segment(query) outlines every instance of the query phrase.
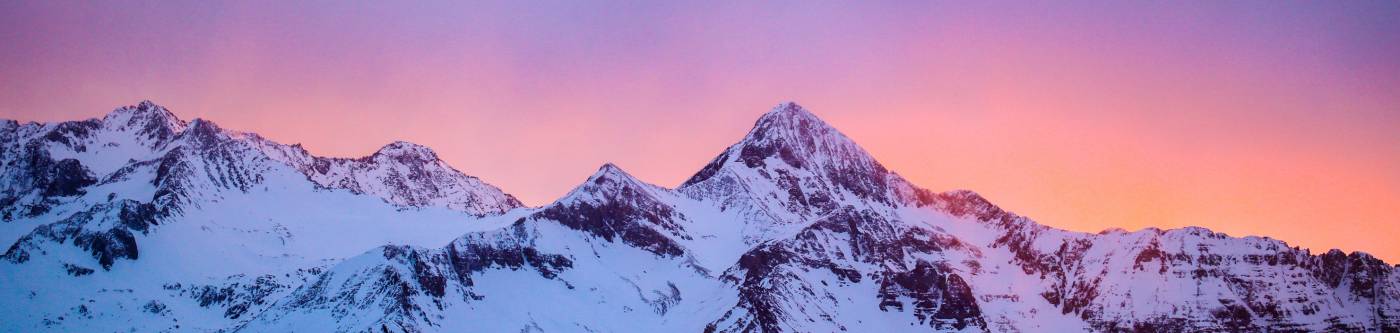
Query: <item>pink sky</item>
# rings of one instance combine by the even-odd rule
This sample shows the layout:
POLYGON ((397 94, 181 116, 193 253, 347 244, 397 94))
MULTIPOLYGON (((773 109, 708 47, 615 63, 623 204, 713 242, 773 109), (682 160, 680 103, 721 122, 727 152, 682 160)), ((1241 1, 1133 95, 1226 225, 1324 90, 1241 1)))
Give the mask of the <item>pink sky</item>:
POLYGON ((1264 235, 1318 250, 1334 247, 1371 252, 1394 264, 1400 257, 1400 101, 1400 7, 1393 2, 1200 2, 1196 3, 1038 2, 956 4, 838 3, 690 4, 673 2, 425 3, 403 6, 338 2, 25 2, 0 2, 0 118, 49 122, 94 117, 142 99, 152 99, 187 119, 198 117, 333 156, 361 156, 397 139, 426 144, 455 166, 538 206, 574 187, 604 162, 614 162, 646 181, 673 187, 743 135, 758 116, 780 101, 796 100, 856 140, 891 169, 932 190, 972 188, 1004 207, 1053 226, 1089 232, 1110 228, 1202 226, 1234 235, 1264 235))

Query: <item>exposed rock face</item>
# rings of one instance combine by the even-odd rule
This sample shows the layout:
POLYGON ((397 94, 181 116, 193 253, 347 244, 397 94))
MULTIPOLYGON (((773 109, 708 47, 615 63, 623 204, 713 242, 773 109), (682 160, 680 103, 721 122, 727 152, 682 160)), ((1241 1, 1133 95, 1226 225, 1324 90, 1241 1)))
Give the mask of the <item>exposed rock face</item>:
POLYGON ((934 329, 986 329, 986 324, 969 286, 956 269, 948 266, 942 251, 967 251, 956 238, 929 229, 888 220, 868 210, 860 211, 848 206, 829 217, 811 225, 790 239, 768 244, 746 253, 724 278, 739 286, 740 303, 709 327, 723 331, 800 331, 811 327, 813 321, 826 322, 817 327, 845 330, 853 324, 841 319, 846 307, 868 306, 877 298, 879 311, 909 312, 912 317, 905 320, 934 329), (855 301, 847 289, 873 289, 878 289, 877 295, 853 295, 869 299, 855 301), (851 287, 860 284, 870 285, 865 288, 851 287))
MULTIPOLYGON (((44 299, 62 289, 0 290, 0 296, 40 300, 41 313, 5 303, 0 312, 0 330, 110 330, 113 324, 140 331, 709 331, 710 332, 849 332, 923 331, 1269 332, 1270 331, 1400 332, 1400 275, 1396 268, 1362 252, 1315 254, 1266 237, 1237 238, 1201 228, 1087 234, 1047 227, 998 207, 972 191, 932 192, 915 186, 884 167, 851 140, 795 103, 783 103, 759 118, 753 129, 675 190, 643 183, 610 163, 566 195, 543 207, 523 208, 513 197, 449 167, 431 149, 398 141, 367 157, 349 159, 312 156, 299 146, 278 145, 253 134, 223 130, 206 120, 182 121, 150 102, 117 110, 103 119, 58 124, 0 123, 0 210, 17 236, 0 261, 0 282, 26 282, 33 276, 55 276, 68 285, 92 282, 133 288, 100 288, 98 294, 44 299), (325 235, 291 233, 298 222, 262 223, 277 216, 230 206, 224 200, 248 200, 264 193, 302 200, 350 200, 371 195, 375 204, 392 208, 388 221, 402 216, 433 219, 432 211, 402 208, 440 207, 462 212, 449 217, 482 226, 448 242, 446 239, 426 245, 382 245, 347 259, 316 257, 314 249, 358 235, 336 234, 302 250, 264 253, 263 247, 294 248, 288 244, 325 235), (222 229, 234 237, 249 237, 227 248, 231 259, 258 261, 323 258, 289 270, 154 282, 119 280, 136 275, 125 267, 176 249, 169 228, 189 227, 173 235, 196 236, 222 229), (249 216, 246 220, 212 222, 206 206, 249 216), (285 189, 303 185, 312 194, 339 193, 333 196, 301 196, 307 193, 285 189), (179 323, 180 318, 198 317, 215 324, 179 323), (48 275, 29 274, 50 267, 48 275)), ((339 209, 293 211, 297 219, 339 217, 339 209)), ((179 267, 143 266, 146 269, 184 273, 179 267)), ((415 221, 390 221, 416 229, 415 221)))
POLYGON ((679 221, 685 218, 669 203, 658 197, 665 190, 640 182, 612 164, 607 164, 571 193, 555 203, 534 214, 538 218, 556 221, 569 228, 585 232, 609 241, 617 240, 632 246, 645 249, 658 255, 679 256, 683 254, 683 249, 669 237, 690 239, 679 221))
POLYGON ((438 206, 478 214, 497 214, 523 206, 517 199, 474 177, 465 175, 441 161, 431 149, 416 144, 399 141, 385 146, 370 156, 353 159, 327 158, 313 158, 309 164, 300 166, 315 183, 331 188, 347 189, 357 194, 367 194, 381 197, 394 204, 413 207, 438 206))
MULTIPOLYGON (((589 310, 631 312, 649 308, 655 314, 664 314, 681 301, 682 288, 666 279, 683 279, 693 283, 717 285, 704 269, 694 265, 681 246, 669 238, 680 233, 673 218, 682 218, 666 207, 650 206, 660 203, 649 192, 659 189, 638 182, 609 164, 566 197, 516 220, 504 229, 465 235, 443 248, 429 249, 390 246, 351 260, 322 275, 319 280, 302 287, 242 329, 252 331, 303 326, 305 318, 329 315, 340 325, 338 329, 348 331, 379 328, 402 331, 432 331, 480 321, 474 316, 468 320, 452 314, 463 309, 484 308, 511 313, 543 310, 547 313, 560 313, 540 306, 539 295, 530 294, 511 296, 516 282, 556 290, 545 294, 555 297, 593 299, 597 293, 624 291, 624 298, 602 297, 600 303, 618 303, 622 306, 594 305, 589 310), (634 258, 640 266, 603 267, 623 258, 634 258), (496 276, 510 275, 515 279, 503 286, 496 276), (647 284, 637 278, 657 279, 647 284), (650 271, 662 276, 646 276, 650 271)), ((534 327, 540 323, 517 323, 503 318, 495 318, 501 324, 534 327)), ((589 322, 575 322, 587 328, 589 322)), ((500 327, 483 324, 474 327, 500 327)))
POLYGON ((1335 250, 1318 256, 1276 240, 1257 238, 1238 239, 1200 228, 1165 230, 1150 229, 1131 233, 1116 231, 1094 235, 1057 233, 1052 230, 1030 231, 1023 229, 1007 233, 995 246, 1006 246, 1016 253, 1016 261, 1028 274, 1039 275, 1052 284, 1042 296, 1066 313, 1074 313, 1099 330, 1166 329, 1195 331, 1294 330, 1365 331, 1369 328, 1395 329, 1393 314, 1397 310, 1391 297, 1397 295, 1393 273, 1396 269, 1360 252, 1347 255, 1335 250), (1059 244, 1053 251, 1035 244, 1059 244), (1126 308, 1123 303, 1153 305, 1126 308))
POLYGON ((737 210, 745 213, 746 241, 751 244, 763 243, 774 236, 793 232, 803 225, 846 205, 889 209, 916 201, 919 190, 897 175, 889 171, 847 137, 795 103, 784 103, 762 116, 743 140, 730 147, 679 187, 678 191, 696 199, 712 202, 727 210, 737 210))
MULTIPOLYGON (((2 257, 6 260, 16 263, 22 263, 30 259, 31 252, 45 252, 44 245, 49 242, 62 243, 69 242, 87 252, 105 269, 110 269, 116 260, 121 259, 137 260, 140 254, 135 236, 147 233, 151 226, 157 224, 155 207, 150 204, 144 204, 128 200, 124 200, 116 203, 97 205, 86 211, 80 212, 58 222, 40 226, 11 246, 2 257)), ((92 270, 69 264, 71 273, 78 275, 88 274, 92 270)))
POLYGON ((281 318, 302 312, 329 311, 339 324, 338 330, 347 331, 390 326, 396 331, 419 331, 434 327, 448 304, 481 301, 486 297, 473 292, 473 276, 488 270, 504 270, 528 272, 535 278, 555 280, 560 272, 572 268, 572 261, 565 255, 540 253, 530 242, 533 231, 524 223, 518 223, 506 230, 458 240, 444 248, 431 250, 399 246, 387 246, 371 252, 378 256, 353 259, 342 266, 355 264, 355 270, 336 270, 322 274, 283 300, 254 324, 276 323, 281 318), (352 317, 366 315, 361 309, 375 309, 368 318, 352 317))

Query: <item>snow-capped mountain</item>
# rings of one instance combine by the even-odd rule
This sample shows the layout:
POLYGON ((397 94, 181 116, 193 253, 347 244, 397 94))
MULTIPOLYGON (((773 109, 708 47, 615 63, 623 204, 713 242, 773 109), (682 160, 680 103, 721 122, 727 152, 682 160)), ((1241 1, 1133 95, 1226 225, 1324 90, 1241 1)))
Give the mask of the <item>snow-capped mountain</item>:
MULTIPOLYGON (((494 331, 637 331, 666 329, 681 320, 696 321, 704 317, 668 316, 673 313, 692 314, 703 302, 685 302, 686 298, 720 294, 724 286, 686 252, 680 242, 687 236, 680 227, 686 218, 666 202, 665 190, 648 185, 607 164, 583 184, 555 203, 535 209, 501 229, 468 234, 441 248, 385 246, 340 264, 270 307, 238 331, 289 331, 307 327, 323 327, 343 331, 384 330, 396 331, 471 330, 494 331)), ((694 328, 699 322, 682 324, 694 328)))
POLYGON ((495 227, 490 221, 520 204, 498 189, 448 167, 426 149, 393 143, 376 155, 359 159, 314 157, 298 146, 281 145, 252 134, 222 129, 207 120, 182 121, 162 107, 146 102, 117 109, 101 119, 44 124, 4 122, 0 158, 5 167, 0 175, 0 238, 6 249, 0 259, 0 297, 11 300, 0 313, 0 330, 26 331, 37 330, 79 331, 125 327, 137 330, 212 330, 227 327, 253 304, 235 302, 222 291, 213 298, 204 292, 255 286, 258 301, 300 284, 300 279, 326 265, 384 244, 440 245, 467 231, 495 227), (139 315, 159 315, 159 321, 133 320, 139 315), (160 311, 140 312, 147 305, 160 311))
MULTIPOLYGON (((369 156, 351 159, 343 158, 330 158, 311 156, 298 146, 289 147, 296 150, 277 155, 304 173, 315 183, 328 188, 349 190, 353 193, 375 196, 397 205, 413 207, 436 206, 482 215, 500 213, 522 206, 518 200, 495 187, 471 176, 466 175, 446 164, 429 148, 409 142, 398 141, 385 146, 369 156)), ((286 147, 276 145, 274 149, 286 147)))
POLYGON ((541 207, 524 207, 497 189, 447 166, 425 147, 399 142, 359 159, 326 158, 200 120, 186 122, 147 101, 96 121, 2 126, 4 240, 12 244, 0 264, 0 331, 134 330, 139 331, 704 331, 708 332, 963 331, 1400 331, 1400 275, 1395 267, 1363 253, 1312 253, 1266 237, 1237 238, 1199 228, 1082 233, 1055 229, 1003 210, 971 191, 934 192, 917 187, 883 166, 852 140, 795 103, 783 103, 761 117, 750 132, 676 189, 648 184, 608 163, 559 200, 541 207))

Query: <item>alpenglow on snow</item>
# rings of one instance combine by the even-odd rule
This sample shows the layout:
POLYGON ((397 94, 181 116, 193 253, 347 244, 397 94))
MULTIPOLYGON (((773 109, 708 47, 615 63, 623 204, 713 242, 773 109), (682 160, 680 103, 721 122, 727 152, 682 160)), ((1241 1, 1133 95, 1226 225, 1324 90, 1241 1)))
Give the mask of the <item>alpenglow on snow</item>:
POLYGON ((528 207, 496 187, 447 165, 430 148, 407 142, 392 142, 370 156, 349 158, 315 156, 298 145, 286 145, 199 119, 186 121, 145 100, 96 119, 51 123, 0 122, 0 240, 9 245, 0 260, 0 331, 273 332, 297 331, 380 332, 518 331, 523 332, 903 332, 1124 331, 1209 332, 1317 331, 1400 332, 1400 275, 1395 267, 1364 253, 1314 253, 1270 238, 1229 236, 1201 228, 1083 233, 1051 228, 1005 210, 970 191, 932 192, 887 169, 847 136, 796 103, 783 103, 762 115, 747 134, 674 189, 647 183, 608 163, 562 197, 541 207, 528 207))

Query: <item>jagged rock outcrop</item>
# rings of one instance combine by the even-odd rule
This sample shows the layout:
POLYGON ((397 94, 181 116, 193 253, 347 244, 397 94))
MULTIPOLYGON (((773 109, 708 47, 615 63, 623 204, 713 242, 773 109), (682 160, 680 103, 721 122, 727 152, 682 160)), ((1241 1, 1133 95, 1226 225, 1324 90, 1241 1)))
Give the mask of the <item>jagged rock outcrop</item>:
MULTIPOLYGON (((29 260, 33 252, 43 253, 48 250, 44 245, 51 242, 58 243, 71 243, 89 253, 103 269, 110 269, 116 260, 121 259, 136 260, 140 253, 135 237, 148 232, 151 227, 157 224, 155 205, 139 203, 128 199, 108 204, 101 204, 57 222, 40 226, 10 246, 1 258, 14 263, 23 263, 29 260)), ((69 272, 78 275, 90 274, 91 269, 69 263, 69 272)))

